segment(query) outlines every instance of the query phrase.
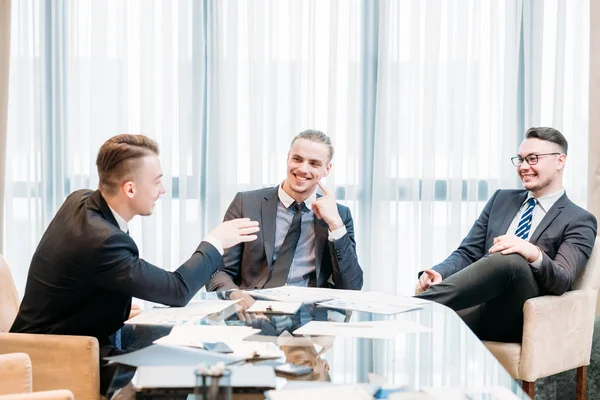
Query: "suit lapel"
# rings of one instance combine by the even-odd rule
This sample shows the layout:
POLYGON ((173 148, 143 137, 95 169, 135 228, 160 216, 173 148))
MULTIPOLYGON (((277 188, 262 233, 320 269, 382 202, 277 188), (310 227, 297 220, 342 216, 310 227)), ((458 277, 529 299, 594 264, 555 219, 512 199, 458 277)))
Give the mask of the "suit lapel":
POLYGON ((315 271, 318 284, 319 278, 324 248, 325 244, 328 239, 328 226, 324 221, 319 219, 315 214, 314 217, 314 222, 315 244, 315 271))
POLYGON ((494 232, 494 237, 506 234, 515 216, 519 211, 526 199, 529 191, 524 191, 515 193, 514 200, 510 201, 506 201, 504 209, 499 214, 507 217, 501 219, 501 224, 497 232, 494 232))
POLYGON ((568 201, 566 191, 555 203, 546 214, 539 224, 531 237, 529 241, 532 243, 538 242, 537 241, 541 235, 545 230, 552 222, 562 211, 568 201))
POLYGON ((264 247, 269 267, 272 265, 273 259, 274 244, 275 238, 276 221, 278 201, 278 194, 277 196, 279 185, 264 195, 261 207, 261 222, 260 226, 263 231, 264 239, 264 247))

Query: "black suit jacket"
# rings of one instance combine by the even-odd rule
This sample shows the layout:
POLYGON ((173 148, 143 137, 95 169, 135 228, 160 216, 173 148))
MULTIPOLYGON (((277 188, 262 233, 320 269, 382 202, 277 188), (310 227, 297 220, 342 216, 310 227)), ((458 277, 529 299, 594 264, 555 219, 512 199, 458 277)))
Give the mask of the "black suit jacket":
MULTIPOLYGON (((592 214, 571 202, 565 193, 555 203, 546 214, 532 234, 529 242, 541 248, 543 260, 540 268, 532 268, 533 273, 543 294, 560 295, 569 290, 590 256, 594 245, 598 222, 592 214)), ((485 256, 493 245, 494 237, 505 235, 512 221, 527 197, 528 190, 498 190, 492 196, 471 229, 458 248, 443 262, 433 267, 444 279, 459 271, 485 256)))
POLYGON ((62 334, 95 336, 103 346, 109 344, 109 336, 122 327, 129 314, 132 296, 142 299, 172 306, 184 306, 208 280, 212 274, 222 263, 222 257, 212 244, 202 242, 190 259, 173 272, 168 272, 139 258, 138 248, 132 238, 121 230, 106 202, 99 191, 80 190, 73 193, 68 197, 46 230, 33 256, 28 275, 25 294, 11 332, 62 334))
MULTIPOLYGON (((223 258, 224 264, 207 285, 208 291, 226 290, 238 288, 247 289, 263 288, 269 275, 269 267, 273 261, 278 200, 278 186, 237 193, 225 215, 224 220, 246 217, 260 222, 260 228, 257 241, 241 243, 226 250, 223 258)), ((357 258, 352 216, 349 209, 337 203, 339 214, 345 225, 348 234, 333 242, 328 241, 328 226, 323 219, 314 218, 316 267, 317 287, 361 290, 363 283, 363 273, 357 258)))

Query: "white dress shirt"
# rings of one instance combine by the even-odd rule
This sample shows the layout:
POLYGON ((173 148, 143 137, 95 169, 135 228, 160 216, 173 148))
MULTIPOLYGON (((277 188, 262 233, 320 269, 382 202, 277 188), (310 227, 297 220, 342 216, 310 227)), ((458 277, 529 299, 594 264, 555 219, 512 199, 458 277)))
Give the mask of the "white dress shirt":
MULTIPOLYGON (((554 192, 536 199, 536 204, 533 211, 530 233, 527 240, 528 242, 544 217, 550 209, 565 192, 564 188, 562 188, 558 191, 554 192)), ((535 198, 531 192, 528 192, 527 197, 514 218, 506 233, 508 235, 513 235, 515 234, 522 215, 528 207, 527 202, 530 198, 535 198)), ((542 263, 542 252, 540 251, 538 258, 533 262, 529 264, 535 268, 539 268, 542 263)))

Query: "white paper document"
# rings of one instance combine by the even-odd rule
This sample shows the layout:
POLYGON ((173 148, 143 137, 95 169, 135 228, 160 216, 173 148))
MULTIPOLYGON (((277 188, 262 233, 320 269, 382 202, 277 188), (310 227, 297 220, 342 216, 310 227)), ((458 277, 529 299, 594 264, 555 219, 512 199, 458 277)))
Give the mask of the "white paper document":
POLYGON ((241 300, 200 300, 191 302, 186 307, 156 307, 145 310, 135 317, 125 321, 125 324, 136 325, 164 325, 171 326, 197 322, 203 318, 209 315, 220 312, 241 300))
POLYGON ((195 347, 202 348, 204 343, 214 343, 218 342, 229 343, 239 342, 248 337, 261 331, 258 329, 254 329, 250 327, 242 326, 210 325, 181 325, 174 326, 169 335, 165 336, 154 341, 155 344, 195 347))
POLYGON ((280 358, 285 356, 285 354, 276 344, 267 342, 243 341, 239 342, 225 342, 233 351, 229 355, 246 359, 247 360, 272 359, 280 358))
POLYGON ((307 304, 317 303, 319 306, 342 310, 351 310, 390 315, 415 309, 429 301, 413 297, 392 295, 383 293, 321 288, 311 288, 286 286, 276 288, 255 290, 246 292, 255 298, 272 301, 289 302, 299 302, 307 304))
POLYGON ((295 314, 303 304, 300 302, 294 302, 272 301, 257 300, 254 304, 247 309, 246 312, 251 313, 256 312, 256 313, 279 314, 295 314))
POLYGON ((340 299, 317 303, 318 306, 342 310, 349 310, 374 313, 375 314, 391 315, 412 310, 418 308, 420 305, 411 305, 388 303, 374 300, 370 302, 341 300, 340 299))
POLYGON ((170 334, 154 341, 155 344, 174 346, 182 346, 200 348, 205 348, 204 343, 223 343, 233 351, 227 355, 247 359, 260 359, 277 358, 281 357, 285 354, 280 350, 276 344, 271 343, 248 341, 243 340, 248 337, 261 331, 250 327, 240 326, 187 325, 181 325, 179 326, 174 326, 170 334))
POLYGON ((272 400, 304 400, 308 399, 313 400, 329 400, 333 399, 356 400, 372 400, 373 396, 366 391, 359 385, 329 385, 321 387, 296 389, 285 389, 277 391, 267 391, 265 394, 267 399, 272 400))
POLYGON ((448 387, 424 388, 421 391, 429 395, 431 400, 471 400, 475 399, 498 400, 519 400, 519 397, 508 389, 504 387, 496 386, 492 386, 488 387, 470 388, 448 387))
POLYGON ((333 299, 338 298, 340 290, 320 288, 297 287, 293 286, 285 286, 269 289, 263 289, 248 291, 245 292, 255 298, 275 301, 292 302, 299 302, 307 304, 310 304, 333 299))
POLYGON ((417 323, 410 321, 391 320, 387 321, 370 321, 350 323, 342 323, 322 321, 311 321, 302 327, 294 331, 294 335, 340 336, 381 339, 392 339, 401 334, 424 332, 430 332, 431 329, 417 323))
POLYGON ((378 314, 391 315, 412 310, 419 307, 427 301, 411 297, 398 296, 374 292, 361 292, 355 293, 343 293, 336 299, 317 303, 318 306, 336 309, 347 310, 351 310, 378 314))

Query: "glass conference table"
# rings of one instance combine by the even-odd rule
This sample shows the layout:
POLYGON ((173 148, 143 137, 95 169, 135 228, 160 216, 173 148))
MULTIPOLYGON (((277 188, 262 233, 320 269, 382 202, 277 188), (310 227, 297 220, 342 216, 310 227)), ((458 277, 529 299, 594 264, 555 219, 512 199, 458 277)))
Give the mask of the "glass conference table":
MULTIPOLYGON (((412 321, 432 330, 428 332, 413 332, 399 335, 393 339, 370 339, 341 336, 335 337, 306 337, 279 347, 285 355, 280 361, 306 365, 314 369, 312 373, 294 378, 284 375, 277 374, 277 389, 284 386, 288 379, 320 381, 328 381, 338 384, 368 383, 371 373, 381 377, 386 386, 402 386, 416 391, 426 388, 476 388, 499 387, 507 389, 521 399, 529 399, 525 393, 454 311, 436 303, 426 302, 417 309, 393 315, 384 315, 362 312, 333 310, 305 303, 294 315, 249 315, 241 312, 241 306, 236 304, 203 320, 203 324, 247 325, 262 330, 259 334, 266 340, 291 332, 312 320, 347 322, 391 320, 412 321)), ((198 293, 196 299, 227 299, 230 295, 225 292, 198 293)), ((162 329, 160 336, 168 334, 169 330, 162 329)), ((492 396, 480 398, 497 398, 492 396)))

